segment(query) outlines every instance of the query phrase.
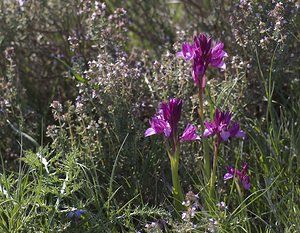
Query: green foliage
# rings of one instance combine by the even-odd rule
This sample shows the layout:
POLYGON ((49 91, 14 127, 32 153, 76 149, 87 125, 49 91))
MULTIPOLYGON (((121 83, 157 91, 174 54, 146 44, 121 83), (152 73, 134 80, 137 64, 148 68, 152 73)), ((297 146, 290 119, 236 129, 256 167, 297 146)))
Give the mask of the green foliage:
MULTIPOLYGON (((22 6, 16 1, 1 1, 0 8, 0 49, 0 153, 1 157, 0 184, 0 232, 163 232, 224 232, 299 232, 300 160, 299 46, 299 8, 296 1, 196 1, 192 0, 172 1, 125 1, 107 1, 107 5, 94 1, 68 1, 56 0, 40 1, 26 0, 22 6), (184 192, 192 191, 200 197, 195 202, 196 208, 186 203, 186 211, 177 213, 172 205, 171 173, 167 155, 163 148, 163 140, 159 137, 144 138, 143 133, 161 101, 175 96, 184 99, 182 128, 189 121, 200 127, 197 110, 197 89, 192 81, 189 64, 175 55, 183 41, 192 41, 193 33, 207 32, 224 41, 228 54, 226 71, 208 70, 203 113, 208 120, 212 118, 216 107, 235 112, 234 119, 242 121, 242 128, 247 134, 246 140, 239 142, 234 140, 220 148, 216 184, 216 195, 213 199, 208 192, 208 185, 203 181, 201 143, 181 144, 179 174, 184 192), (250 191, 239 191, 234 181, 222 181, 227 165, 240 167, 245 161, 249 161, 250 191), (86 210, 79 218, 66 215, 79 209, 86 210)), ((213 145, 211 139, 208 150, 213 158, 213 145)))

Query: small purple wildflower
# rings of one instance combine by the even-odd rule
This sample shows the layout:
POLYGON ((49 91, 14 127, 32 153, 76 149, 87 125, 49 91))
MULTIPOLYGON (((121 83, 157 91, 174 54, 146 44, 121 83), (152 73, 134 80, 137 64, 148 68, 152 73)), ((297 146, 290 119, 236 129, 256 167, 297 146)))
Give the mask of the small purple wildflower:
POLYGON ((232 115, 232 113, 228 112, 221 112, 220 113, 218 109, 216 109, 214 120, 210 123, 205 120, 204 123, 205 127, 206 127, 203 134, 204 137, 210 137, 208 136, 218 135, 219 137, 219 143, 223 141, 225 142, 229 140, 228 139, 232 137, 245 138, 246 134, 241 130, 239 124, 231 121, 232 115))
POLYGON ((209 217, 208 222, 207 230, 211 233, 219 232, 219 228, 218 224, 219 225, 218 221, 213 219, 214 218, 210 218, 209 217))
POLYGON ((226 180, 233 178, 235 176, 240 179, 241 182, 243 186, 246 190, 249 190, 251 185, 250 181, 249 176, 246 175, 246 174, 248 170, 248 164, 246 161, 243 167, 241 173, 238 169, 234 169, 233 167, 228 166, 226 167, 227 173, 225 174, 223 179, 226 180))
POLYGON ((196 134, 196 127, 190 124, 187 125, 182 135, 178 139, 177 129, 181 114, 182 106, 182 100, 175 98, 171 98, 168 104, 162 101, 161 107, 157 114, 149 121, 150 127, 145 131, 144 136, 146 137, 157 134, 164 134, 165 137, 173 140, 173 146, 175 146, 178 141, 188 141, 199 140, 200 136, 196 134))
POLYGON ((221 203, 217 203, 217 208, 218 206, 219 210, 223 211, 227 209, 228 209, 228 208, 225 203, 224 201, 219 202, 221 203))
POLYGON ((151 222, 150 224, 146 224, 145 227, 148 233, 149 232, 166 232, 168 228, 168 224, 164 219, 160 219, 155 222, 151 222))
POLYGON ((192 76, 198 88, 205 88, 205 77, 204 75, 206 70, 209 65, 213 67, 218 68, 225 69, 226 67, 224 61, 224 57, 228 56, 224 49, 224 44, 220 42, 214 42, 211 37, 201 33, 198 37, 194 35, 194 43, 191 45, 185 41, 182 45, 182 51, 178 52, 176 55, 183 58, 187 61, 193 60, 193 67, 192 76))
POLYGON ((66 214, 67 217, 77 219, 75 220, 79 220, 80 219, 82 214, 86 212, 86 210, 78 209, 80 210, 71 211, 66 214))

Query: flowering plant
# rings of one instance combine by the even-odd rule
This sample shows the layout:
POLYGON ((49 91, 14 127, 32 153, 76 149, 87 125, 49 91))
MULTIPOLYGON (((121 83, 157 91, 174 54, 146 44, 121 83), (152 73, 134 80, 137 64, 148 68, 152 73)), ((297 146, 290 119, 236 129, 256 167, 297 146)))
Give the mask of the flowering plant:
POLYGON ((224 180, 227 181, 225 180, 231 179, 235 177, 239 179, 243 186, 245 190, 249 190, 251 185, 250 180, 248 175, 246 175, 246 174, 248 170, 248 164, 246 161, 243 167, 241 172, 240 170, 234 168, 230 166, 227 166, 226 168, 227 172, 224 176, 224 180))
MULTIPOLYGON (((210 183, 210 188, 209 192, 211 197, 213 196, 216 178, 216 172, 217 162, 220 146, 222 142, 227 142, 231 138, 235 137, 240 138, 245 138, 246 134, 240 128, 240 124, 232 120, 233 113, 227 112, 221 112, 216 108, 214 118, 211 122, 204 120, 203 101, 203 96, 206 83, 205 73, 208 66, 225 69, 224 57, 228 56, 224 49, 224 44, 220 42, 214 42, 211 37, 201 33, 199 36, 195 36, 193 44, 186 42, 182 44, 181 51, 177 53, 177 56, 182 57, 187 61, 192 61, 192 76, 198 88, 199 106, 199 115, 201 127, 203 134, 203 141, 202 145, 204 162, 204 180, 210 183), (209 152, 210 147, 206 138, 214 136, 214 153, 212 166, 211 170, 211 160, 209 152)), ((178 124, 180 120, 182 107, 182 100, 175 98, 171 98, 168 103, 163 102, 157 114, 149 121, 150 127, 145 131, 144 136, 146 137, 158 134, 164 135, 165 142, 171 165, 173 187, 174 205, 179 211, 181 203, 184 198, 180 184, 178 175, 179 157, 179 146, 181 142, 188 141, 199 140, 200 136, 196 132, 196 127, 188 123, 182 134, 179 137, 178 128, 178 124)), ((249 177, 245 175, 246 168, 241 172, 237 173, 246 189, 250 187, 249 177)), ((230 167, 225 178, 228 179, 233 177, 232 171, 230 167)))
MULTIPOLYGON (((199 109, 198 110, 201 126, 202 131, 204 131, 204 118, 203 101, 203 97, 204 89, 206 85, 206 79, 205 75, 206 69, 210 66, 217 68, 225 69, 224 57, 228 56, 224 49, 224 44, 221 42, 217 42, 213 41, 211 37, 201 33, 198 37, 194 35, 194 41, 192 45, 185 41, 182 45, 182 50, 176 54, 177 56, 182 57, 187 61, 192 61, 192 77, 196 84, 198 88, 199 109)), ((209 180, 211 167, 207 141, 204 138, 203 143, 204 171, 204 174, 207 180, 209 180)))
POLYGON ((216 172, 217 160, 219 152, 219 149, 221 142, 226 142, 232 137, 245 138, 246 134, 240 129, 240 125, 238 123, 231 120, 233 114, 229 112, 221 112, 217 109, 216 108, 214 119, 210 124, 207 120, 204 121, 205 129, 203 135, 205 137, 213 136, 216 135, 216 137, 214 143, 214 151, 213 166, 211 174, 211 188, 210 192, 212 193, 214 189, 215 178, 216 172))
POLYGON ((179 157, 179 146, 180 142, 187 141, 199 140, 200 136, 196 134, 197 128, 191 124, 187 124, 186 128, 181 136, 178 135, 178 124, 181 116, 182 104, 182 100, 175 98, 171 98, 168 103, 162 102, 161 106, 158 112, 149 122, 151 127, 146 130, 144 134, 145 137, 151 136, 157 134, 163 134, 165 139, 166 145, 167 150, 171 164, 172 178, 173 184, 174 204, 179 210, 184 197, 182 192, 178 175, 179 157))

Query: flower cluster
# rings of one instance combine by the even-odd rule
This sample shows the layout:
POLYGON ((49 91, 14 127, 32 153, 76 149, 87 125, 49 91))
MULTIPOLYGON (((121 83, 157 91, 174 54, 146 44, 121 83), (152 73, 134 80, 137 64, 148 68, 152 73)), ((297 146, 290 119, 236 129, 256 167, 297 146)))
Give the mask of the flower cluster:
POLYGON ((219 143, 221 142, 225 142, 229 140, 229 138, 236 137, 241 138, 245 138, 246 134, 241 130, 239 124, 235 122, 231 121, 232 115, 232 113, 228 112, 221 112, 217 109, 216 108, 214 120, 210 123, 209 122, 205 120, 204 123, 206 128, 203 134, 204 137, 208 137, 210 136, 217 135, 219 139, 219 143))
MULTIPOLYGON (((216 109, 213 121, 209 122, 204 119, 204 114, 203 97, 206 79, 205 73, 208 66, 224 69, 226 68, 223 58, 228 56, 224 49, 224 44, 220 42, 214 42, 211 37, 204 34, 199 35, 194 37, 194 43, 191 44, 184 42, 181 47, 181 51, 177 53, 177 56, 182 57, 187 61, 192 61, 192 76, 198 88, 199 106, 199 115, 204 138, 212 136, 215 136, 214 143, 214 154, 212 170, 211 169, 211 162, 208 150, 204 147, 203 151, 205 176, 210 180, 210 195, 213 195, 216 178, 216 171, 219 148, 222 142, 226 142, 231 138, 235 137, 240 138, 245 138, 246 134, 240 128, 240 126, 237 122, 231 121, 233 114, 229 112, 221 112, 217 109, 216 109)), ((249 177, 244 175, 245 172, 243 168, 243 172, 238 174, 246 189, 250 187, 249 177)), ((202 146, 205 147, 205 142, 202 146)))
POLYGON ((195 133, 197 129, 194 125, 190 124, 187 125, 182 135, 178 137, 177 129, 181 114, 182 106, 182 100, 175 98, 171 98, 168 103, 162 102, 161 107, 158 112, 149 122, 151 127, 146 130, 144 135, 147 137, 156 134, 163 134, 167 138, 172 140, 173 146, 177 145, 178 141, 188 141, 199 140, 200 136, 195 133))
POLYGON ((213 233, 219 232, 219 222, 216 220, 212 218, 209 218, 208 220, 208 224, 207 228, 208 232, 213 233))
POLYGON ((226 203, 224 201, 220 201, 222 202, 217 203, 217 206, 220 211, 224 211, 229 208, 228 207, 227 205, 226 207, 226 203))
MULTIPOLYGON (((187 61, 192 61, 192 76, 198 88, 199 106, 199 115, 201 123, 201 127, 203 132, 203 137, 216 136, 214 140, 214 152, 213 165, 211 170, 211 161, 208 148, 204 140, 203 147, 204 169, 205 179, 210 179, 210 185, 209 196, 213 196, 216 179, 217 163, 219 148, 222 142, 226 142, 233 137, 244 138, 246 135, 240 128, 238 123, 231 120, 233 114, 229 112, 221 112, 216 108, 214 119, 211 123, 204 119, 203 97, 206 79, 205 74, 206 70, 209 66, 217 68, 225 69, 224 57, 228 56, 224 49, 224 44, 220 42, 214 42, 211 37, 204 34, 194 37, 194 44, 184 42, 181 47, 182 50, 175 55, 182 57, 187 61)), ((195 214, 196 209, 198 205, 190 204, 194 202, 198 203, 196 196, 192 192, 188 193, 187 200, 181 203, 184 198, 179 179, 178 173, 180 156, 179 155, 179 143, 183 141, 193 141, 201 138, 196 132, 196 127, 190 124, 187 125, 182 135, 178 135, 178 124, 180 120, 182 105, 182 100, 175 98, 171 98, 168 103, 162 102, 161 106, 157 114, 149 121, 150 127, 145 131, 144 136, 146 137, 158 134, 163 134, 166 140, 166 145, 171 164, 173 187, 174 205, 178 212, 182 209, 182 203, 186 209, 182 214, 182 219, 190 223, 195 214), (193 202, 188 198, 193 197, 193 202)), ((240 178, 245 188, 249 189, 250 185, 249 178, 245 174, 245 169, 237 174, 240 178)), ((227 174, 226 179, 232 178, 234 175, 230 177, 231 172, 227 174)))
POLYGON ((146 224, 145 227, 146 232, 151 232, 155 233, 166 232, 168 227, 168 223, 165 220, 161 219, 160 220, 153 222, 149 223, 151 224, 146 224))
POLYGON ((206 70, 209 65, 213 67, 218 68, 225 69, 226 67, 224 61, 224 57, 228 56, 226 52, 223 50, 224 44, 220 42, 217 43, 213 41, 211 37, 204 34, 200 34, 197 38, 197 36, 194 37, 194 42, 191 46, 188 42, 182 43, 182 51, 178 52, 176 56, 184 57, 186 61, 193 60, 193 65, 192 76, 196 84, 199 89, 205 87, 205 77, 204 75, 206 70))
POLYGON ((199 201, 198 203, 199 198, 198 194, 195 194, 191 191, 190 191, 186 194, 185 201, 184 200, 182 204, 183 205, 188 209, 182 213, 182 218, 184 221, 191 222, 191 220, 195 217, 196 213, 196 211, 199 207, 199 201))
POLYGON ((245 189, 245 190, 249 190, 251 185, 250 180, 248 175, 246 175, 246 174, 248 170, 248 163, 246 162, 243 167, 241 172, 237 169, 232 168, 234 167, 227 166, 226 168, 227 172, 224 176, 224 180, 227 180, 235 177, 239 178, 240 181, 245 189))

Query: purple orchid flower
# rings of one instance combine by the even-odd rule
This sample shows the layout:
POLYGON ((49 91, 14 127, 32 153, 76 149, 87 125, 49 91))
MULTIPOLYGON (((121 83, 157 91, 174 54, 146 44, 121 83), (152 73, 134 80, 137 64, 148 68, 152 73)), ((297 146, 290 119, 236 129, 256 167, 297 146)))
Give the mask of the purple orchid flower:
POLYGON ((228 166, 226 167, 227 173, 225 174, 223 179, 225 180, 225 181, 229 179, 234 178, 234 176, 235 176, 240 179, 241 182, 243 186, 246 190, 249 190, 251 185, 250 181, 249 176, 246 175, 246 174, 248 170, 248 164, 246 161, 243 167, 241 173, 238 169, 234 169, 233 167, 228 166))
POLYGON ((193 60, 193 67, 192 76, 198 87, 203 89, 205 86, 205 82, 204 75, 206 70, 209 65, 213 67, 218 68, 225 69, 226 67, 224 61, 224 57, 228 56, 224 49, 224 44, 220 42, 214 42, 211 37, 204 34, 200 34, 197 38, 197 36, 194 37, 194 43, 191 45, 185 41, 182 45, 182 51, 178 52, 176 55, 183 58, 187 61, 193 60))
POLYGON ((147 137, 156 134, 164 134, 166 138, 167 137, 171 137, 173 135, 177 133, 177 126, 180 119, 182 107, 182 100, 176 99, 177 98, 172 98, 167 105, 165 102, 162 102, 161 107, 157 115, 154 116, 149 122, 151 127, 146 130, 145 133, 145 137, 147 137))
POLYGON ((204 123, 205 127, 206 127, 203 134, 204 137, 210 137, 208 136, 218 135, 220 140, 219 142, 220 144, 223 140, 225 142, 229 140, 229 138, 236 137, 241 138, 245 138, 246 134, 241 130, 239 124, 231 121, 232 113, 228 112, 221 112, 220 113, 218 109, 216 109, 214 120, 210 123, 205 120, 204 123))
POLYGON ((183 133, 179 138, 177 132, 178 124, 180 119, 182 107, 182 100, 177 99, 172 97, 167 105, 165 102, 163 102, 159 111, 149 122, 151 127, 146 130, 144 136, 146 137, 157 134, 164 134, 165 137, 174 140, 174 144, 176 144, 178 140, 181 141, 191 141, 200 139, 200 136, 196 134, 196 127, 190 124, 188 124, 183 133))

